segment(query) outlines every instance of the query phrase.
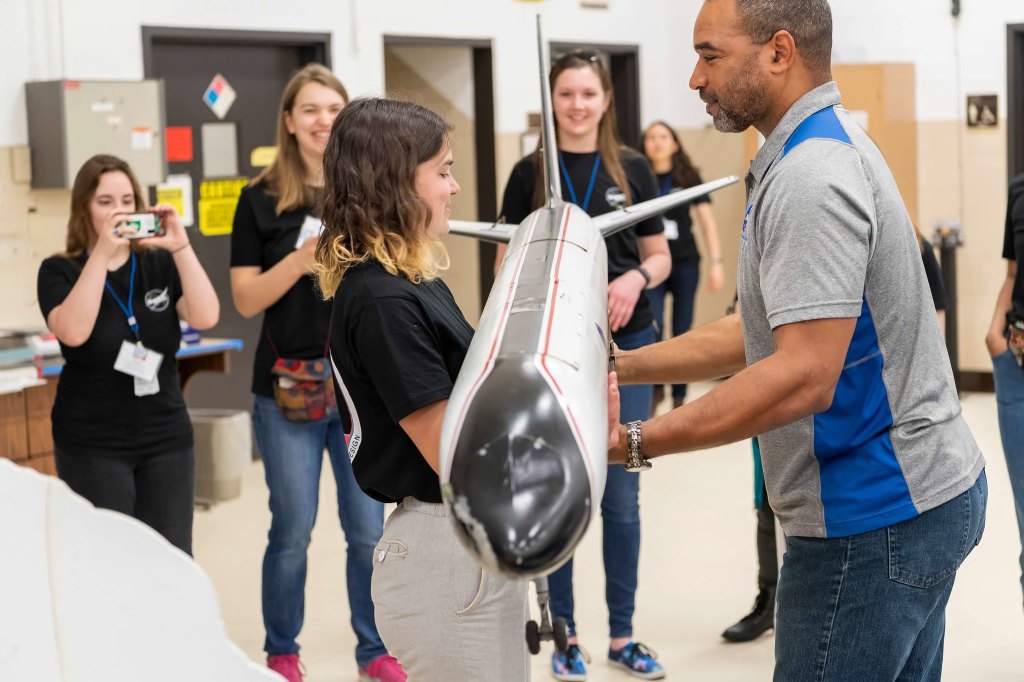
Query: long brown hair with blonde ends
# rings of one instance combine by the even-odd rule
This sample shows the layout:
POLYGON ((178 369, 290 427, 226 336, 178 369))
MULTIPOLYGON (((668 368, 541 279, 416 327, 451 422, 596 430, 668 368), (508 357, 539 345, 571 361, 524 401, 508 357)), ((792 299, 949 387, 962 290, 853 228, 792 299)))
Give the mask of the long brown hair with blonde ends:
POLYGON ((327 67, 316 63, 311 63, 302 68, 291 77, 283 92, 278 112, 276 154, 275 160, 249 184, 253 185, 264 183, 269 194, 277 198, 275 209, 277 214, 310 206, 315 202, 315 196, 306 183, 306 170, 295 136, 289 132, 286 121, 286 114, 291 115, 299 91, 308 83, 316 83, 339 93, 344 101, 348 103, 348 94, 341 82, 327 67))
MULTIPOLYGON (((614 182, 623 193, 627 205, 632 204, 632 195, 626 173, 621 162, 621 150, 623 145, 618 133, 616 112, 613 86, 610 73, 602 61, 600 53, 592 50, 574 50, 559 57, 552 66, 549 77, 549 86, 553 94, 557 79, 565 70, 589 68, 598 76, 603 90, 609 101, 608 107, 602 116, 598 126, 598 150, 601 155, 602 163, 614 182)), ((533 209, 539 208, 544 202, 545 185, 542 168, 541 149, 539 146, 533 155, 533 163, 536 177, 533 200, 533 209)), ((556 119, 555 132, 557 138, 560 134, 556 119)))
MULTIPOLYGON (((131 183, 135 199, 135 212, 143 212, 146 208, 146 202, 140 184, 126 161, 112 155, 100 154, 92 157, 85 162, 76 174, 71 193, 70 212, 67 228, 65 251, 62 256, 70 258, 76 258, 86 253, 90 244, 95 238, 95 229, 92 223, 90 204, 96 192, 102 175, 111 172, 123 172, 131 183)), ((133 249, 139 250, 138 242, 132 241, 133 249)))
POLYGON ((645 143, 648 133, 657 126, 665 127, 678 149, 671 155, 671 170, 673 187, 688 188, 700 184, 700 177, 698 171, 685 151, 681 141, 674 129, 667 122, 660 120, 656 120, 647 126, 643 133, 642 139, 645 143))
POLYGON ((324 229, 318 241, 316 251, 318 283, 325 298, 332 299, 348 268, 374 259, 392 276, 402 276, 415 283, 433 278, 448 265, 447 253, 442 243, 429 237, 426 230, 432 218, 431 210, 415 190, 417 167, 448 149, 451 126, 435 112, 414 103, 383 98, 358 98, 347 105, 335 120, 324 155, 324 183, 320 207, 324 229))

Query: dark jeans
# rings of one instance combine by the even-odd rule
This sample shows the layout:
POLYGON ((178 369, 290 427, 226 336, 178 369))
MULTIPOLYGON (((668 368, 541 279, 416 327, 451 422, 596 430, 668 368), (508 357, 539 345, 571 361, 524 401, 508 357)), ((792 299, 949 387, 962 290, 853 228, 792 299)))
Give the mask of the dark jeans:
POLYGON ((782 682, 865 682, 869 681, 930 682, 941 679, 946 607, 958 567, 980 541, 984 529, 988 490, 984 471, 972 487, 952 500, 906 521, 866 533, 837 538, 788 537, 777 595, 775 680, 782 682))
MULTIPOLYGON (((611 638, 632 637, 632 623, 638 579, 638 569, 640 545, 639 489, 640 475, 625 471, 623 464, 608 465, 607 480, 601 504, 603 532, 603 557, 606 579, 605 597, 609 612, 609 629, 611 638)), ((573 581, 573 559, 548 576, 552 616, 566 617, 571 634, 575 634, 573 581)), ((620 387, 620 422, 625 423, 638 419, 647 419, 651 412, 652 390, 651 385, 629 385, 620 387)), ((625 350, 638 348, 654 343, 654 328, 650 327, 616 339, 617 346, 625 350)))
POLYGON ((195 457, 193 448, 143 456, 113 456, 107 457, 77 454, 55 447, 55 457, 58 476, 75 492, 99 508, 116 511, 134 517, 154 529, 176 547, 191 555, 192 549, 192 535, 195 457))
MULTIPOLYGON (((689 330, 692 324, 695 298, 699 280, 699 267, 695 265, 673 265, 668 278, 660 285, 645 291, 651 306, 652 312, 659 332, 664 329, 664 304, 666 293, 672 293, 672 337, 677 336, 689 330)), ((686 397, 686 384, 677 384, 672 387, 672 397, 680 400, 686 397)), ((664 333, 659 333, 659 339, 666 337, 664 333)))
POLYGON ((1017 364, 1010 351, 1007 351, 991 359, 994 367, 993 375, 995 383, 998 419, 1002 444, 1014 500, 1022 550, 1020 557, 1021 577, 1021 585, 1024 589, 1024 371, 1017 364))

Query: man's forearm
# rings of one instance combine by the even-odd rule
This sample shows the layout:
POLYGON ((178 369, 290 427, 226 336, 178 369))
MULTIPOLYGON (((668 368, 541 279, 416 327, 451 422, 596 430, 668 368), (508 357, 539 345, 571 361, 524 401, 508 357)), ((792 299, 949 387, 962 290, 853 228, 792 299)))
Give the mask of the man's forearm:
POLYGON ((736 373, 746 365, 741 322, 738 314, 733 314, 668 340, 632 351, 617 351, 615 361, 619 384, 689 383, 719 378, 736 373))
MULTIPOLYGON (((832 396, 826 388, 828 382, 803 372, 793 372, 783 357, 775 354, 741 371, 696 400, 642 424, 643 455, 651 457, 713 447, 749 438, 795 421, 826 407, 832 396)), ((617 445, 609 454, 610 461, 624 461, 626 438, 621 426, 617 445)))

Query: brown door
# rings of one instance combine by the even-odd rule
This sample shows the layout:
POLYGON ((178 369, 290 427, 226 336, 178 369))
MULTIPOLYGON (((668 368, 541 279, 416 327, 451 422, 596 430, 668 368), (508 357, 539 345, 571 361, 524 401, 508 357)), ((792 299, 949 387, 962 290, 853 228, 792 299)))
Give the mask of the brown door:
MULTIPOLYGON (((202 124, 233 123, 238 176, 251 178, 260 171, 250 163, 253 148, 275 145, 276 112, 284 86, 294 71, 313 60, 329 65, 329 34, 302 34, 143 27, 143 40, 145 77, 164 79, 166 126, 187 127, 192 130, 192 160, 168 162, 169 174, 187 173, 192 177, 193 213, 197 220, 200 184, 203 180, 224 177, 222 168, 204 168, 202 124), (215 75, 220 73, 236 93, 236 100, 221 120, 202 99, 215 75)), ((233 355, 231 372, 225 375, 199 373, 189 384, 186 398, 190 407, 207 407, 251 409, 251 380, 253 359, 260 329, 261 315, 247 321, 239 315, 232 304, 229 275, 230 235, 202 236, 197 224, 189 229, 192 243, 222 302, 220 323, 205 336, 243 339, 245 349, 233 355)), ((225 154, 218 155, 218 165, 223 165, 225 154)))

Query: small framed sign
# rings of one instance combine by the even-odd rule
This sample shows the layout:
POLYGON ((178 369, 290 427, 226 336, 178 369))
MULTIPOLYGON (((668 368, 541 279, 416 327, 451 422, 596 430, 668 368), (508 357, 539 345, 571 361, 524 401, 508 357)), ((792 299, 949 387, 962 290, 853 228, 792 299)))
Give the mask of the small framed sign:
POLYGON ((994 127, 998 125, 998 100, 997 95, 968 95, 966 110, 968 127, 994 127))

